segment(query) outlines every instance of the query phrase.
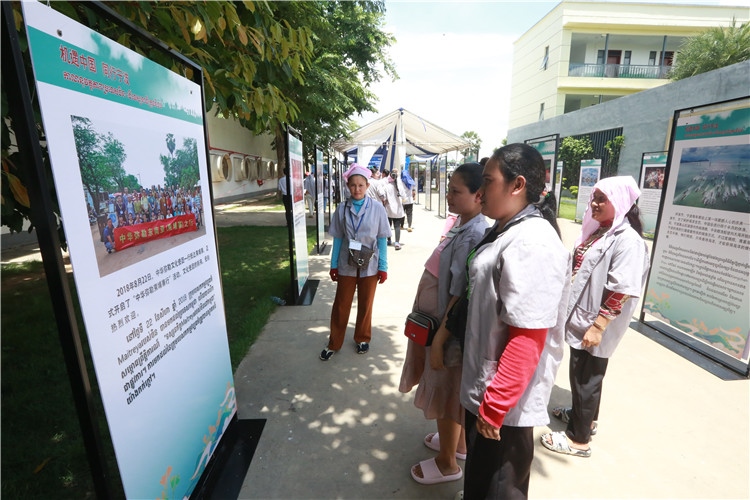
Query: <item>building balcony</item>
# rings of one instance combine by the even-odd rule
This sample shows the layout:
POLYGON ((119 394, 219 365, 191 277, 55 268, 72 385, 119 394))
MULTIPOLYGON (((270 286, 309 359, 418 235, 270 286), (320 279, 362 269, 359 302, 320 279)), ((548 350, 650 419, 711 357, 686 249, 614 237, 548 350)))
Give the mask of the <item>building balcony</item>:
POLYGON ((667 79, 672 66, 668 65, 638 65, 606 64, 569 63, 568 76, 573 77, 590 77, 613 78, 659 79, 667 79))

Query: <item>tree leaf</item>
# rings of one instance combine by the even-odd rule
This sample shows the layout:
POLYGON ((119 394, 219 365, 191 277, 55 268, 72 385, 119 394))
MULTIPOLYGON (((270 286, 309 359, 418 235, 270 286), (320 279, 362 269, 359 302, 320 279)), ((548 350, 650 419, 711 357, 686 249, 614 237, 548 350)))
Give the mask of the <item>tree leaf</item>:
POLYGON ((244 46, 247 46, 248 42, 248 38, 246 32, 245 27, 241 25, 238 25, 236 29, 238 34, 240 43, 244 46))
POLYGON ((10 172, 5 171, 2 173, 7 177, 9 184, 10 189, 13 196, 18 203, 27 208, 30 208, 30 202, 28 197, 28 193, 26 188, 19 178, 10 172))

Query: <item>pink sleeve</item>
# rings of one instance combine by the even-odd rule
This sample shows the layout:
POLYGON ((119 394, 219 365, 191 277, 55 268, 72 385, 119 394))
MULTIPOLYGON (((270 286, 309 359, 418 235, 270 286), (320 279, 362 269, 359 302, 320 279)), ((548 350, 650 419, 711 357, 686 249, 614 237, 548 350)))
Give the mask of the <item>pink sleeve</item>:
POLYGON ((496 427, 501 427, 504 419, 509 410, 515 406, 525 391, 537 367, 546 339, 547 329, 526 329, 509 326, 509 340, 500 358, 496 374, 487 389, 479 409, 479 413, 487 422, 496 427))

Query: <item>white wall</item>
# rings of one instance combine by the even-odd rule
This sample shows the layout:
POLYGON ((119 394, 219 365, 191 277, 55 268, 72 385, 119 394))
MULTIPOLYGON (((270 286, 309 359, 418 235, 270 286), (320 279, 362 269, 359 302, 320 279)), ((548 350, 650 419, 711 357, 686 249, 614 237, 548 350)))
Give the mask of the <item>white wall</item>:
POLYGON ((273 138, 268 133, 257 137, 233 119, 226 119, 214 116, 214 112, 208 112, 207 119, 209 150, 211 151, 210 164, 214 202, 226 202, 255 196, 271 191, 277 191, 277 180, 281 173, 281 168, 272 168, 277 162, 276 152, 271 146, 273 138), (229 156, 229 168, 221 169, 220 158, 225 155, 229 156), (246 174, 250 173, 253 178, 253 168, 258 168, 260 185, 258 179, 248 179, 246 174))

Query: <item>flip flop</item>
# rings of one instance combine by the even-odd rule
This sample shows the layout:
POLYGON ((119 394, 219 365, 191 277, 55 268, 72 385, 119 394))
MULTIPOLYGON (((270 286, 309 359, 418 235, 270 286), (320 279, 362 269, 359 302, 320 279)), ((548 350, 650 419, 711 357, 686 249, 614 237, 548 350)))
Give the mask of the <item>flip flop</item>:
MULTIPOLYGON (((425 446, 434 451, 440 452, 440 448, 439 433, 431 433, 424 437, 424 442, 425 446)), ((466 460, 466 454, 457 451, 455 455, 457 459, 462 460, 466 460)))
POLYGON ((577 449, 570 446, 567 436, 564 432, 550 432, 542 435, 540 439, 543 446, 552 451, 563 454, 580 457, 591 457, 591 448, 584 450, 577 449), (550 439, 551 443, 546 442, 548 437, 550 439))
POLYGON ((463 472, 461 468, 455 474, 443 475, 440 471, 434 458, 433 458, 419 462, 419 466, 421 467, 423 477, 420 477, 415 474, 414 470, 417 466, 416 465, 411 468, 411 474, 413 479, 420 484, 436 484, 458 480, 462 478, 463 472))

